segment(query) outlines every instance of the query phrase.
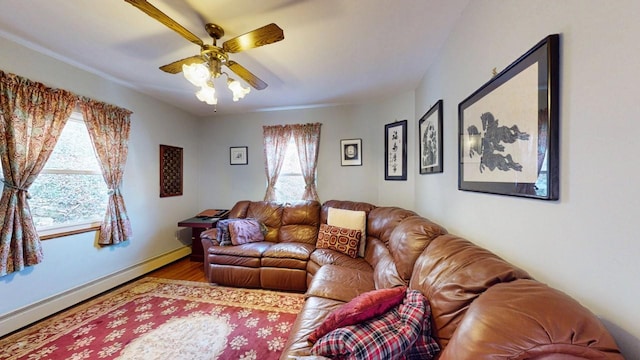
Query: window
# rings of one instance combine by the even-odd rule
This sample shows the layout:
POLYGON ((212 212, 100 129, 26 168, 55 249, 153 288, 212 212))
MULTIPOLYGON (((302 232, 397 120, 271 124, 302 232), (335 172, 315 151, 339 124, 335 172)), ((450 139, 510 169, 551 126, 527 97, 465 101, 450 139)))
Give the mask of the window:
POLYGON ((102 176, 98 160, 95 154, 91 140, 82 116, 79 112, 74 112, 67 122, 55 147, 46 165, 32 185, 29 190, 31 197, 29 204, 32 214, 34 223, 41 236, 48 236, 54 234, 91 228, 99 225, 104 218, 108 199, 108 190, 102 176))
POLYGON ((293 202, 302 199, 305 187, 305 183, 300 164, 297 147, 294 139, 292 136, 288 143, 283 164, 275 187, 276 195, 276 200, 280 202, 293 202))

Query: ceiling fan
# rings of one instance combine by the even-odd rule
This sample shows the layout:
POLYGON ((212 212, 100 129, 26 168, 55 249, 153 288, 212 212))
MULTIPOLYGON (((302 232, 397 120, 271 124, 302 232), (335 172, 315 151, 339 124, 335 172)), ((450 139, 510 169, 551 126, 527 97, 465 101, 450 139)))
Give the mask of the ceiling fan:
POLYGON ((283 30, 277 25, 272 23, 223 42, 221 47, 217 46, 217 41, 224 36, 224 28, 212 23, 207 23, 204 28, 213 40, 211 45, 205 43, 198 37, 145 0, 124 0, 176 32, 192 43, 200 46, 200 54, 182 59, 160 67, 162 71, 173 74, 185 71, 185 77, 197 86, 201 86, 201 90, 196 94, 200 100, 212 104, 218 103, 214 93, 212 79, 218 77, 223 74, 227 75, 229 88, 234 92, 234 102, 249 92, 249 88, 243 89, 239 82, 232 79, 221 70, 224 65, 258 91, 264 89, 269 85, 235 61, 229 59, 229 53, 235 53, 284 40, 283 30))

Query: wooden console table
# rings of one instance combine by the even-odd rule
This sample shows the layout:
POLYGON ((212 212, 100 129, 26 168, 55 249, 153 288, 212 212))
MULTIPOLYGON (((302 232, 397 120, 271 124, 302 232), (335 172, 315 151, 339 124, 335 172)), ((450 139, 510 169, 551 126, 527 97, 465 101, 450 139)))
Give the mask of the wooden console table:
POLYGON ((180 221, 177 225, 180 227, 190 227, 192 230, 192 252, 190 258, 191 261, 196 261, 203 262, 204 257, 202 244, 200 239, 200 235, 204 230, 209 229, 215 227, 218 220, 224 218, 224 216, 222 217, 204 218, 194 217, 180 221))

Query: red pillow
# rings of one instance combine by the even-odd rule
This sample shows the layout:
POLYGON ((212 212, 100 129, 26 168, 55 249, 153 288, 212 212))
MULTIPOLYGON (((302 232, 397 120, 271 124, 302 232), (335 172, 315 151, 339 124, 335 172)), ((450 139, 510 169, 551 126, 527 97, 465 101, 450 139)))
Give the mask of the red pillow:
POLYGON ((316 247, 334 250, 345 254, 353 258, 356 258, 358 254, 359 243, 361 239, 362 233, 360 230, 354 230, 325 224, 321 224, 319 229, 316 247))
POLYGON ((402 302, 405 297, 407 286, 394 287, 394 288, 374 290, 361 294, 328 315, 321 325, 312 332, 308 339, 313 344, 320 338, 329 332, 338 328, 356 324, 381 315, 385 313, 402 302))

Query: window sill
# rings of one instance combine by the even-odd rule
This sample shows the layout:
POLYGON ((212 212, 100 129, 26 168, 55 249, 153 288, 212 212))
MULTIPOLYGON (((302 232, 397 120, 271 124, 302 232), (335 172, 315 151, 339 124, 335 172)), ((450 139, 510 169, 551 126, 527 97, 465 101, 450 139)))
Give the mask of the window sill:
POLYGON ((53 230, 39 231, 40 240, 46 240, 73 235, 87 232, 96 231, 100 231, 100 224, 92 223, 92 224, 70 227, 61 228, 53 230))

